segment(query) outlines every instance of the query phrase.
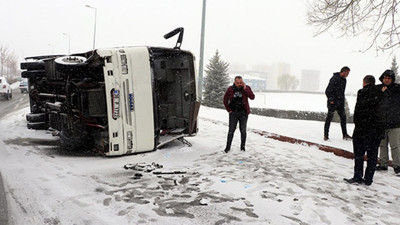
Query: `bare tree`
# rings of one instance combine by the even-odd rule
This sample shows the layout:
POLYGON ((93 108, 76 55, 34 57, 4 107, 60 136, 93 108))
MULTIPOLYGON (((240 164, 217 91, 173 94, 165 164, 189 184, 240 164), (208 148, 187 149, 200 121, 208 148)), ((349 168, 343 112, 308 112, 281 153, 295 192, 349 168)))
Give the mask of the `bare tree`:
POLYGON ((17 72, 17 59, 18 59, 15 53, 13 52, 11 53, 9 53, 7 58, 6 61, 6 66, 8 70, 7 74, 13 77, 15 77, 17 72))
POLYGON ((11 52, 8 47, 1 45, 0 48, 0 76, 4 76, 7 75, 9 79, 14 78, 17 76, 18 66, 18 57, 13 51, 11 52))
POLYGON ((289 74, 283 74, 278 77, 278 87, 282 90, 296 90, 296 89, 299 84, 298 78, 297 80, 296 77, 289 74))
POLYGON ((0 76, 3 76, 4 75, 3 72, 4 67, 6 62, 7 62, 8 54, 8 48, 5 46, 1 45, 0 48, 0 61, 1 67, 0 72, 0 76))
POLYGON ((346 35, 356 36, 362 34, 367 34, 370 39, 370 43, 366 50, 367 50, 375 46, 375 48, 383 51, 396 47, 400 47, 400 25, 399 27, 400 21, 398 15, 399 5, 399 1, 395 0, 313 0, 309 4, 307 13, 308 23, 317 28, 316 35, 317 35, 336 28, 339 32, 339 36, 348 36, 346 35))

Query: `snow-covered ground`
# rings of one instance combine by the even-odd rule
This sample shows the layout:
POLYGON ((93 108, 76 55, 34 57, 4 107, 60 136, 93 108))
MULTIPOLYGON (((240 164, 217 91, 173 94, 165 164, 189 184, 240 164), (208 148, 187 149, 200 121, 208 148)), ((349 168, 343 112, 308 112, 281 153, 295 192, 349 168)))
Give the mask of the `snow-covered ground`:
MULTIPOLYGON (((323 224, 400 224, 400 178, 395 176, 392 170, 385 172, 377 172, 372 187, 349 185, 343 182, 343 178, 352 176, 353 161, 320 151, 316 148, 280 142, 249 132, 246 152, 239 152, 239 132, 236 133, 232 151, 228 154, 223 153, 227 130, 227 113, 221 110, 202 107, 200 113, 200 131, 196 137, 187 138, 194 146, 189 147, 177 141, 160 150, 143 154, 111 158, 106 158, 83 153, 77 154, 62 151, 56 147, 57 139, 44 131, 27 130, 24 115, 29 109, 20 110, 0 121, 0 128, 7 128, 7 132, 0 132, 0 170, 2 174, 8 199, 11 224, 183 224, 323 224), (141 162, 162 164, 164 171, 186 171, 187 174, 159 175, 123 169, 124 164, 141 162), (141 173, 143 177, 135 180, 135 173, 141 173)), ((308 121, 293 121, 250 115, 248 127, 305 139, 322 143, 322 135, 323 123, 308 121)), ((339 125, 334 123, 331 128, 332 141, 328 144, 351 150, 351 142, 341 140, 339 125)))
MULTIPOLYGON (((342 133, 339 123, 331 123, 329 136, 331 141, 323 141, 323 136, 324 122, 316 121, 283 119, 254 115, 250 114, 248 121, 248 128, 266 131, 299 139, 327 145, 338 148, 344 149, 352 152, 352 142, 348 141, 342 140, 342 133)), ((202 107, 201 108, 200 118, 221 122, 228 125, 228 116, 226 111, 212 108, 202 107)), ((353 134, 354 124, 349 123, 347 126, 348 134, 353 134)))
MULTIPOLYGON (((284 93, 264 92, 256 93, 256 99, 250 103, 253 107, 266 108, 286 110, 298 110, 302 111, 323 112, 327 112, 327 99, 325 94, 321 94, 315 93, 316 94, 306 93, 289 93, 291 92, 284 93)), ((356 100, 356 95, 346 95, 349 107, 351 113, 354 113, 354 109, 356 100)))

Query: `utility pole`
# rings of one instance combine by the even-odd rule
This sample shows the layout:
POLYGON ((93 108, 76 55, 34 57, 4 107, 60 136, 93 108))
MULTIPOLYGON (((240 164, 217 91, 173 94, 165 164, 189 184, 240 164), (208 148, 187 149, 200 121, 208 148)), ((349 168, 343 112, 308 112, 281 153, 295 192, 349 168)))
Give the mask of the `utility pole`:
POLYGON ((93 43, 93 50, 95 49, 95 45, 96 31, 97 15, 97 8, 93 7, 89 5, 85 5, 85 7, 90 8, 95 10, 94 26, 94 30, 93 43))
POLYGON ((202 99, 203 81, 203 70, 204 52, 204 45, 205 27, 206 8, 206 0, 203 0, 202 15, 201 34, 200 47, 200 51, 199 70, 199 78, 198 85, 199 91, 198 95, 201 103, 202 99))

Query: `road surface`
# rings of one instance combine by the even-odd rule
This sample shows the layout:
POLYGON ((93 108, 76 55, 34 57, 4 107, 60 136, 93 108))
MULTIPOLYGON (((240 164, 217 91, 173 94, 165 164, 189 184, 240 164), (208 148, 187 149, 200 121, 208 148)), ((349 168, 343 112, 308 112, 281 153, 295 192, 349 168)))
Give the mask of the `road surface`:
MULTIPOLYGON (((18 110, 29 105, 29 98, 27 93, 20 93, 19 89, 14 89, 13 91, 13 95, 12 99, 8 100, 4 98, 0 98, 0 120, 4 116, 16 110, 18 110)), ((5 225, 9 224, 8 223, 8 210, 6 196, 2 177, 1 170, 0 172, 0 224, 5 225)), ((7 129, 2 128, 3 133, 7 129)))
POLYGON ((6 98, 0 98, 0 120, 3 116, 25 107, 29 105, 29 97, 27 93, 26 92, 22 93, 20 93, 20 91, 18 88, 13 90, 12 98, 9 100, 4 99, 6 98))

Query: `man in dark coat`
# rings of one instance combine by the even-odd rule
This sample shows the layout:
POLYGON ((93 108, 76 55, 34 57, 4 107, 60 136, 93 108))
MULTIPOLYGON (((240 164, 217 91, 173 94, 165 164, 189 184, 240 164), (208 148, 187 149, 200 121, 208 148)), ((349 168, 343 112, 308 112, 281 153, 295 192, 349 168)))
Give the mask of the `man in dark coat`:
POLYGON ((380 163, 378 167, 377 165, 377 170, 388 170, 388 144, 390 145, 392 160, 393 169, 396 174, 400 174, 400 85, 395 83, 395 73, 391 70, 386 70, 379 79, 383 83, 377 86, 383 91, 383 98, 380 104, 380 108, 379 113, 381 120, 380 122, 384 125, 385 131, 384 138, 380 145, 380 163))
POLYGON ((355 183, 368 185, 372 184, 376 165, 379 145, 383 137, 384 130, 378 120, 379 120, 377 116, 379 108, 379 103, 382 98, 382 92, 375 84, 375 78, 371 75, 366 75, 363 80, 363 88, 358 91, 356 104, 354 114, 354 122, 355 126, 353 134, 353 140, 354 162, 355 162, 354 169, 354 175, 352 179, 343 179, 349 183, 355 183), (367 152, 367 165, 363 180, 363 174, 364 156, 367 152))
POLYGON ((325 93, 328 99, 327 102, 328 112, 325 123, 324 128, 324 139, 325 141, 329 140, 329 130, 332 119, 336 110, 340 117, 341 122, 341 126, 343 137, 343 139, 347 140, 351 140, 351 137, 347 133, 346 123, 345 102, 345 97, 346 79, 350 71, 350 67, 344 66, 340 71, 333 74, 332 78, 331 78, 327 87, 325 93))
POLYGON ((229 113, 229 129, 227 137, 227 142, 226 147, 224 151, 227 153, 230 151, 231 145, 238 121, 241 134, 241 145, 240 147, 241 151, 245 151, 246 138, 247 136, 246 132, 248 115, 250 114, 250 107, 248 101, 249 97, 252 101, 255 97, 255 96, 250 87, 245 84, 241 76, 236 76, 233 85, 228 88, 224 96, 223 102, 226 109, 229 113))

